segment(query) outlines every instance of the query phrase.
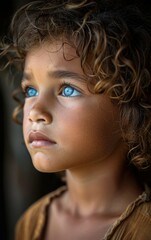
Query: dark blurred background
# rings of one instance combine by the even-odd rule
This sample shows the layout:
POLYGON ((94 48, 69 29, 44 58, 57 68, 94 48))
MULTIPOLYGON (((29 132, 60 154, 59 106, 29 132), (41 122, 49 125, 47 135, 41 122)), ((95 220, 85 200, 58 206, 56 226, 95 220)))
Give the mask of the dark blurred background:
MULTIPOLYGON (((0 155, 0 220, 0 240, 14 240, 14 230, 16 222, 26 208, 39 198, 45 194, 55 189, 63 183, 59 179, 59 177, 54 174, 46 174, 40 173, 34 169, 32 165, 31 160, 28 154, 24 145, 22 134, 22 127, 18 125, 12 121, 12 112, 15 106, 15 103, 12 98, 12 92, 15 86, 13 82, 8 78, 10 77, 7 71, 0 72, 0 140, 0 144, 1 148, 0 155)), ((25 0, 2 0, 0 10, 0 37, 1 39, 7 34, 11 18, 15 10, 25 3, 32 2, 25 0)))
MULTIPOLYGON (((9 75, 7 71, 0 72, 0 142, 1 149, 0 154, 0 192, 1 190, 0 199, 0 240, 14 240, 14 230, 16 222, 26 208, 39 198, 45 194, 55 189, 63 183, 59 179, 59 177, 54 174, 38 173, 40 172, 36 171, 32 165, 31 160, 24 145, 22 134, 22 126, 15 124, 12 120, 12 112, 15 106, 15 103, 12 98, 12 92, 15 86, 13 82, 9 79, 9 75)), ((11 18, 15 10, 25 3, 32 2, 25 0, 2 0, 0 10, 0 37, 1 39, 7 34, 11 18)), ((137 0, 140 2, 142 9, 151 14, 151 2, 148 0, 141 1, 137 0)), ((134 2, 128 0, 124 2, 134 2)))

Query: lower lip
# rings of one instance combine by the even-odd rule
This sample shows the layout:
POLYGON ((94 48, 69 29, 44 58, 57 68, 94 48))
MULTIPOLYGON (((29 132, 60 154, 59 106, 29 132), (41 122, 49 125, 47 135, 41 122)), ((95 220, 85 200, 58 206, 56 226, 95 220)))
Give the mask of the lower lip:
POLYGON ((42 147, 49 147, 55 145, 55 143, 50 141, 42 140, 34 140, 34 141, 30 143, 31 147, 37 148, 42 147))

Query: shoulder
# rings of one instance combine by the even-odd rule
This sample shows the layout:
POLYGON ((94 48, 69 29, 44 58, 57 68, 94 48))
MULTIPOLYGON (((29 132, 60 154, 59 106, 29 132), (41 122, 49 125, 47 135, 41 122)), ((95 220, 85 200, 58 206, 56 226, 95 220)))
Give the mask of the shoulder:
POLYGON ((55 191, 49 194, 48 194, 37 201, 28 208, 18 221, 15 230, 15 240, 21 240, 19 239, 26 240, 32 240, 37 238, 37 236, 40 236, 45 225, 47 215, 47 211, 49 206, 50 205, 52 200, 62 194, 66 189, 66 187, 64 186, 55 191))
POLYGON ((132 202, 127 208, 121 216, 115 223, 110 230, 107 235, 108 238, 104 238, 107 239, 112 239, 133 240, 151 240, 151 194, 150 190, 146 191, 135 200, 137 201, 132 202))
POLYGON ((145 202, 140 205, 141 206, 136 207, 136 209, 133 215, 132 216, 131 228, 136 229, 137 235, 137 239, 140 239, 151 240, 151 200, 146 202, 145 202))
POLYGON ((141 221, 143 223, 144 221, 147 225, 148 222, 150 225, 150 229, 151 227, 151 190, 148 188, 138 199, 132 206, 133 210, 132 208, 132 217, 136 218, 136 222, 141 221))
POLYGON ((125 236, 124 240, 138 240, 136 239, 145 240, 151 240, 151 200, 150 195, 144 195, 146 194, 142 195, 140 199, 132 204, 130 209, 128 210, 132 213, 129 214, 127 211, 127 216, 124 222, 123 221, 123 226, 125 229, 125 236))

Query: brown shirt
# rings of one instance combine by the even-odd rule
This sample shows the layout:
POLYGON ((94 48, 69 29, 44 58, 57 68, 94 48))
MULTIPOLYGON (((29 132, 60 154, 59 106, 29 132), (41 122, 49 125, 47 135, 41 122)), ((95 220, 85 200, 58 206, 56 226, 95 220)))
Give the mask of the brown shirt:
MULTIPOLYGON (((151 192, 147 187, 146 190, 133 202, 129 205, 125 211, 119 218, 111 227, 107 232, 104 238, 99 240, 151 240, 151 192)), ((16 227, 15 240, 45 240, 42 238, 46 223, 47 219, 48 209, 53 199, 60 196, 67 188, 64 186, 57 190, 45 196, 31 206, 20 219, 16 227)))

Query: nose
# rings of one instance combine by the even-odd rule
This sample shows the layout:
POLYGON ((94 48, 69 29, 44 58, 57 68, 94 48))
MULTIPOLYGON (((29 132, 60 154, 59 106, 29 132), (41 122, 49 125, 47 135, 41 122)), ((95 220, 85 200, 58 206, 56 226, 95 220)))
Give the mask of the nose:
POLYGON ((28 118, 29 118, 29 121, 33 122, 37 122, 37 123, 41 122, 45 124, 50 124, 52 121, 52 116, 50 112, 46 109, 46 107, 38 103, 36 103, 30 110, 28 118))

